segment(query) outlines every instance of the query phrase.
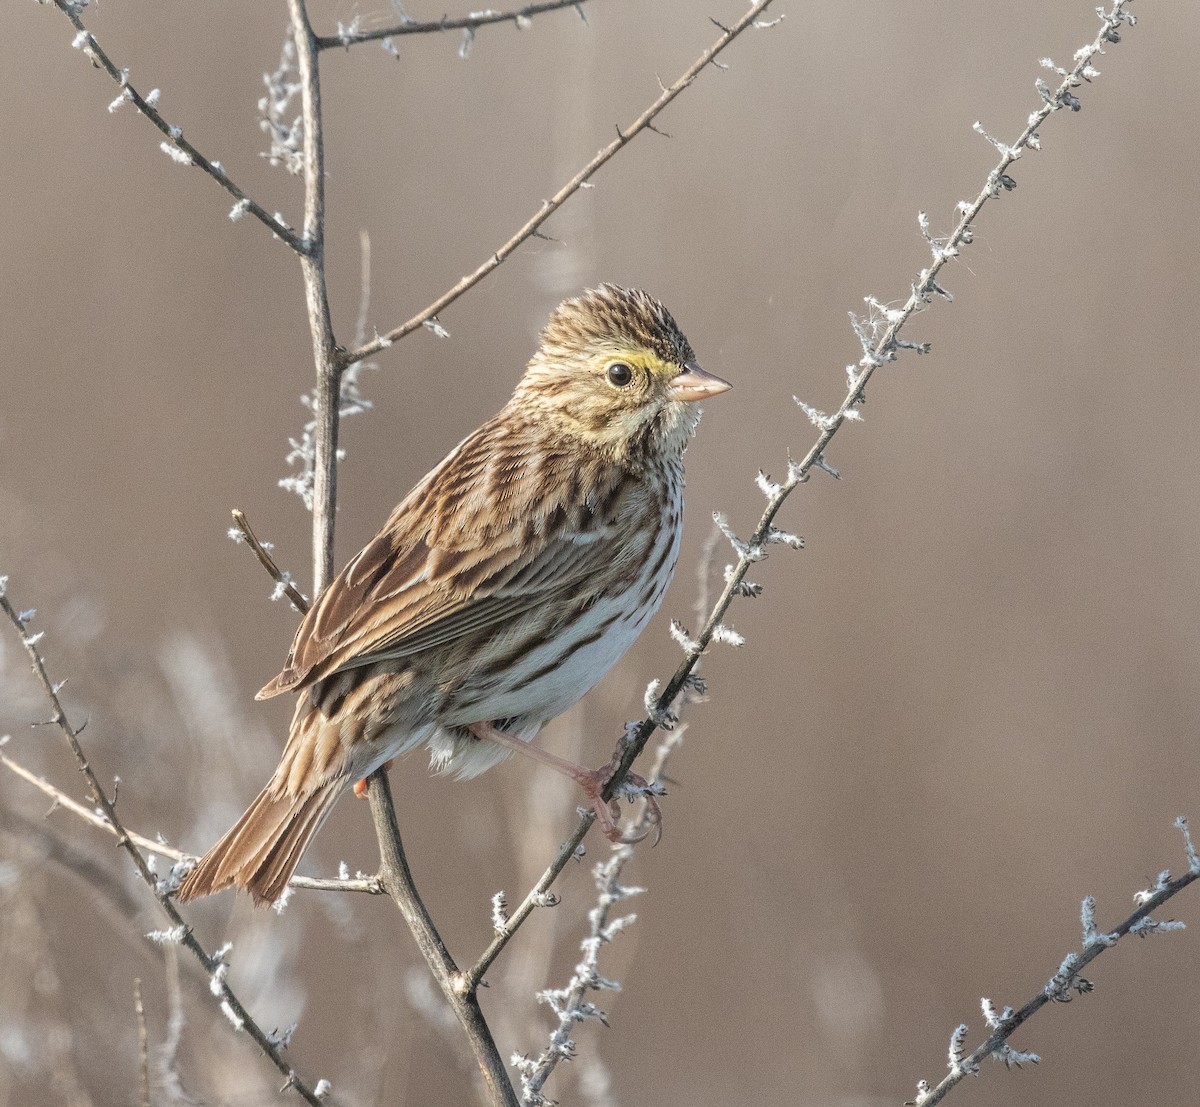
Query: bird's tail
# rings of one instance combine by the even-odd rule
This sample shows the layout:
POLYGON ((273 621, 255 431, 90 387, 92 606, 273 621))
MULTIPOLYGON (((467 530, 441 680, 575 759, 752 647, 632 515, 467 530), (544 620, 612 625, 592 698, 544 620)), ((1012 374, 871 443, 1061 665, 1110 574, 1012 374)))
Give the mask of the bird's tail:
POLYGON ((177 898, 186 901, 211 894, 232 886, 249 891, 257 907, 271 904, 279 898, 313 837, 346 787, 347 779, 339 776, 320 783, 315 789, 298 794, 277 790, 274 780, 268 784, 234 826, 203 856, 181 884, 177 898))

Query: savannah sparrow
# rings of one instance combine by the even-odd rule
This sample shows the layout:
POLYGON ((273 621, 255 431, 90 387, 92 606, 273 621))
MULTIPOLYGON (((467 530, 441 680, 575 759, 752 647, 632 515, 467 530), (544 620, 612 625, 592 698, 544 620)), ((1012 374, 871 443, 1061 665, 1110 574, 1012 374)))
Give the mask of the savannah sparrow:
POLYGON ((472 778, 520 749, 571 775, 583 786, 607 834, 619 836, 610 807, 600 797, 608 773, 583 769, 528 744, 545 724, 584 697, 625 653, 659 606, 674 570, 681 536, 684 450, 699 418, 698 402, 731 386, 700 368, 685 337, 662 305, 642 291, 606 285, 564 302, 554 311, 515 393, 502 410, 462 442, 403 499, 380 532, 320 595, 300 625, 282 672, 258 693, 260 700, 288 691, 301 691, 282 759, 270 781, 244 815, 198 863, 179 888, 182 901, 237 885, 262 905, 278 898, 314 835, 340 796, 394 757, 425 743, 434 769, 472 778))

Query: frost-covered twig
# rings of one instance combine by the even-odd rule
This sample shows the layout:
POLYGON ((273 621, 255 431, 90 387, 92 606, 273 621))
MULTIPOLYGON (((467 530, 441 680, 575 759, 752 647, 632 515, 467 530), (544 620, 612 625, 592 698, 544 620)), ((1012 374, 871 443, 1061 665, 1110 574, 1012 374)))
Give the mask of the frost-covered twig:
POLYGON ((117 838, 117 843, 129 856, 142 880, 150 890, 168 919, 169 929, 211 975, 213 995, 235 1025, 249 1034, 287 1081, 313 1107, 320 1107, 323 1101, 299 1076, 247 1011, 226 980, 227 965, 221 952, 210 956, 194 936, 172 900, 165 883, 159 880, 151 868, 147 858, 119 818, 114 801, 103 787, 79 741, 82 728, 71 723, 59 695, 59 687, 50 678, 38 647, 43 635, 29 633, 27 621, 12 605, 6 593, 6 578, 0 576, 0 607, 17 632, 51 708, 50 724, 57 726, 66 740, 100 815, 117 838))
POLYGON ((168 123, 158 111, 159 92, 156 88, 144 96, 130 83, 128 71, 117 67, 82 21, 80 14, 84 6, 75 0, 53 0, 54 4, 68 19, 78 32, 73 44, 111 77, 121 89, 120 96, 109 105, 112 112, 123 102, 129 102, 165 136, 162 146, 165 153, 181 164, 195 166, 207 174, 236 200, 230 217, 236 219, 247 213, 255 217, 299 255, 305 254, 305 243, 281 219, 267 211, 233 182, 220 162, 208 160, 184 137, 180 128, 168 123))
POLYGON ((400 36, 459 30, 472 33, 486 25, 512 22, 519 30, 527 29, 532 18, 541 14, 567 8, 575 8, 583 19, 582 5, 587 0, 544 0, 516 9, 500 11, 489 10, 477 11, 461 17, 445 17, 435 21, 420 21, 404 18, 400 23, 365 31, 355 24, 345 27, 340 26, 337 34, 318 37, 317 42, 320 49, 346 48, 367 42, 388 40, 400 36))
POLYGON ((933 263, 919 274, 903 307, 873 316, 865 326, 855 319, 864 354, 848 371, 849 385, 840 406, 830 415, 812 411, 809 417, 821 433, 800 462, 789 458, 786 479, 777 484, 761 474, 759 483, 768 503, 748 541, 739 539, 731 530, 725 529, 738 560, 726 574, 726 585, 684 659, 660 695, 655 709, 627 741, 614 781, 620 781, 658 726, 656 716, 668 712, 686 685, 702 653, 713 640, 732 601, 740 593, 749 569, 767 556, 767 547, 775 542, 797 549, 802 541, 774 526, 774 519, 791 491, 808 480, 814 468, 829 470, 824 454, 841 425, 860 417, 856 409, 864 400, 866 385, 876 370, 908 347, 924 353, 926 346, 903 342, 899 334, 912 316, 945 292, 936 281, 941 269, 972 239, 972 221, 987 202, 1010 186, 999 183, 1022 150, 1037 143, 1036 129, 1055 109, 1078 104, 1071 92, 1084 78, 1096 75, 1089 64, 1105 43, 1118 40, 1117 27, 1133 19, 1124 10, 1130 0, 1116 0, 1109 12, 1103 14, 1102 29, 1093 42, 1076 53, 1076 68, 1066 74, 1056 92, 1041 91, 1043 106, 1032 114, 1016 142, 1002 151, 1001 159, 973 203, 961 205, 962 217, 946 241, 932 244, 933 263))
POLYGON ((542 1096, 542 1088, 560 1061, 574 1057, 576 1045, 571 1035, 576 1024, 595 1018, 607 1026, 606 1013, 586 998, 591 991, 620 990, 620 984, 601 975, 599 969, 599 955, 603 947, 637 918, 633 913, 613 918, 613 910, 625 900, 642 892, 642 888, 625 886, 620 883, 624 867, 634 854, 631 845, 617 846, 610 859, 595 865, 594 876, 598 893, 598 904, 588 913, 589 929, 580 946, 583 955, 566 987, 540 992, 538 1000, 550 1006, 557 1019, 557 1025, 550 1035, 549 1043, 535 1059, 518 1053, 511 1059, 521 1078, 522 1101, 525 1107, 548 1107, 555 1102, 542 1096))
POLYGON ((250 548, 262 566, 276 583, 277 589, 286 596, 294 608, 301 614, 308 613, 309 601, 296 587, 290 574, 280 569, 268 549, 257 537, 253 531, 244 512, 236 508, 231 511, 236 529, 231 533, 239 536, 250 548))
POLYGON ((991 1058, 1011 1067, 1040 1061, 1038 1054, 1014 1049, 1009 1043, 1012 1034, 1039 1010, 1052 1002, 1068 1002, 1075 996, 1090 993, 1095 986, 1081 974, 1083 969, 1128 934, 1142 936, 1182 929, 1184 924, 1174 920, 1157 920, 1150 918, 1152 913, 1200 876, 1200 859, 1196 855, 1185 818, 1180 817, 1175 822, 1184 837, 1189 867, 1183 875, 1172 879, 1168 871, 1160 874, 1153 887, 1135 894, 1136 910, 1110 931, 1100 932, 1095 925, 1095 901, 1089 896, 1083 900, 1081 909, 1082 939, 1080 950, 1068 953, 1044 987, 1017 1011, 1008 1006, 999 1012, 988 998, 981 1000, 985 1022, 991 1032, 981 1044, 968 1053, 965 1044, 968 1027, 963 1023, 952 1034, 948 1073, 935 1087, 924 1081, 919 1082, 913 1107, 933 1107, 966 1076, 976 1073, 984 1061, 991 1058))
MULTIPOLYGON (((286 458, 287 464, 297 468, 294 472, 278 481, 279 487, 297 494, 309 510, 313 510, 317 456, 318 420, 314 417, 305 424, 298 439, 289 439, 291 449, 286 458)), ((363 395, 360 385, 363 372, 377 368, 373 361, 354 362, 339 373, 337 414, 339 427, 343 419, 372 410, 374 404, 363 395)), ((367 233, 363 230, 360 234, 362 258, 361 265, 362 270, 359 317, 355 343, 364 341, 370 294, 370 245, 367 233)), ((311 412, 316 406, 311 393, 301 395, 301 404, 311 412)), ((344 460, 345 451, 338 449, 335 455, 336 464, 344 460)))
MULTIPOLYGON (((629 915, 615 923, 610 921, 611 909, 623 899, 641 892, 641 888, 625 888, 620 883, 626 865, 633 855, 632 846, 624 844, 613 847, 612 858, 595 866, 597 904, 588 914, 589 932, 581 944, 586 964, 579 965, 566 989, 541 995, 538 1000, 551 1003, 560 1023, 552 1035, 548 1046, 535 1060, 516 1054, 511 1060, 520 1075, 523 1102, 527 1107, 548 1106, 554 1102, 541 1095, 545 1082, 560 1060, 574 1058, 574 1044, 569 1037, 571 1024, 594 1016, 604 1021, 603 1015, 585 1002, 586 993, 594 987, 586 965, 594 971, 600 946, 635 920, 635 916, 629 915)), ((664 779, 667 763, 682 743, 688 724, 677 721, 678 725, 668 732, 657 748, 647 779, 652 785, 664 779)), ((643 801, 641 809, 628 829, 629 838, 638 838, 654 828, 654 817, 649 803, 643 801)), ((700 558, 700 604, 706 608, 708 549, 700 558)), ((687 702, 698 702, 704 693, 702 688, 689 688, 687 702)), ((604 980, 600 987, 608 987, 613 983, 604 980)), ((548 903, 558 902, 551 893, 548 903)))
POLYGON ((348 351, 344 360, 350 363, 372 356, 421 327, 435 320, 439 313, 501 265, 521 244, 536 234, 541 226, 572 196, 587 184, 595 173, 641 132, 650 129, 658 115, 695 80, 698 75, 735 39, 754 23, 773 0, 755 0, 749 10, 733 24, 722 28, 722 35, 707 49, 669 86, 664 87, 659 97, 625 128, 617 127, 617 138, 601 150, 549 199, 543 202, 536 213, 483 263, 406 322, 348 351))
POLYGON ((284 39, 279 64, 273 72, 262 76, 267 93, 257 102, 261 114, 260 127, 269 136, 269 149, 262 155, 271 165, 285 168, 291 175, 299 175, 303 172, 304 160, 303 147, 304 125, 303 114, 293 115, 293 101, 302 91, 302 84, 296 62, 296 50, 294 38, 290 35, 284 39))
MULTIPOLYGON (((1079 103, 1072 90, 1097 75, 1090 62, 1106 43, 1119 41, 1118 27, 1134 20, 1125 10, 1131 0, 1116 0, 1109 11, 1100 11, 1103 27, 1093 42, 1077 51, 1075 68, 1065 74, 1057 90, 1044 89, 1040 79, 1037 87, 1043 103, 1011 146, 1002 147, 1001 157, 974 202, 960 204, 961 217, 954 231, 943 242, 931 239, 923 213, 920 221, 934 256, 930 267, 921 270, 903 307, 891 310, 869 296, 871 312, 866 321, 850 317, 863 351, 858 363, 847 368, 848 388, 838 408, 830 415, 801 404, 820 434, 801 460, 788 459, 786 479, 778 483, 760 472, 757 482, 768 502, 749 539, 740 539, 721 515, 714 516, 738 559, 725 570, 725 587, 695 636, 680 629, 685 656, 639 726, 628 729, 621 740, 618 762, 603 795, 610 798, 663 720, 671 718, 674 704, 690 683, 701 656, 716 637, 734 597, 760 595, 762 588, 745 580, 752 566, 766 558, 769 546, 776 543, 799 549, 802 540, 775 527, 773 522, 787 497, 817 469, 838 476, 824 455, 834 436, 846 421, 858 421, 867 383, 879 367, 895 359, 904 348, 924 353, 929 347, 900 339, 901 331, 911 317, 939 296, 949 296, 935 280, 944 266, 972 241, 972 222, 987 202, 1015 186, 1007 171, 1025 148, 1041 149, 1036 130, 1053 111, 1066 107, 1078 111, 1079 103)), ((476 985, 490 961, 545 896, 577 850, 595 818, 589 811, 558 849, 539 881, 509 917, 507 935, 495 938, 470 976, 476 985)))

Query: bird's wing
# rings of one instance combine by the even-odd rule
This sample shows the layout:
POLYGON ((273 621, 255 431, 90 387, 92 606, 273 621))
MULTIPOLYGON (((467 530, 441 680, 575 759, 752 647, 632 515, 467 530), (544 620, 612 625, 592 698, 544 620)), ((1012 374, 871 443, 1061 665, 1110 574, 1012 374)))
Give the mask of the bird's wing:
POLYGON ((628 532, 621 516, 645 506, 626 476, 596 461, 587 462, 543 446, 535 453, 496 419, 467 439, 396 508, 383 530, 355 557, 321 595, 301 623, 283 671, 258 694, 261 699, 309 684, 339 670, 407 656, 507 624, 559 597, 611 577, 638 557, 639 543, 620 540, 628 532))

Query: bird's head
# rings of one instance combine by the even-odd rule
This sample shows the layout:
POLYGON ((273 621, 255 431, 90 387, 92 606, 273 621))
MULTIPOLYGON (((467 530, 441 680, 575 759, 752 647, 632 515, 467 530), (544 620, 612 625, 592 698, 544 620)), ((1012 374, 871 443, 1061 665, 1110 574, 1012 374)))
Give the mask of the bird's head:
POLYGON ((621 460, 632 460, 647 452, 682 453, 699 417, 698 401, 728 390, 731 384, 699 368, 690 344, 666 309, 645 292, 606 284, 561 303, 552 314, 512 401, 525 416, 555 432, 573 435, 621 460))

